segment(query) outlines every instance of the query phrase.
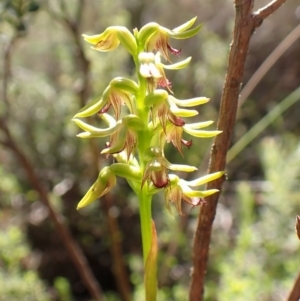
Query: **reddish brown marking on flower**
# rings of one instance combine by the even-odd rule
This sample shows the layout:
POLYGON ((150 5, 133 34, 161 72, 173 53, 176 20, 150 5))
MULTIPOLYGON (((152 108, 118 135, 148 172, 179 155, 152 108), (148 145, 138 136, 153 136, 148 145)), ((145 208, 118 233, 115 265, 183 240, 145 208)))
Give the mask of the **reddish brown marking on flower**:
POLYGON ((107 44, 108 42, 108 40, 100 40, 95 46, 95 48, 100 47, 106 46, 104 45, 107 44))
POLYGON ((168 116, 169 121, 176 126, 183 127, 181 126, 185 125, 185 121, 180 117, 176 116, 176 115, 169 111, 168 116))
POLYGON ((178 57, 179 57, 181 53, 181 49, 179 49, 179 50, 172 47, 168 44, 167 43, 167 47, 172 54, 177 56, 178 57))
POLYGON ((192 142, 194 141, 190 140, 189 141, 187 140, 181 139, 181 143, 187 147, 188 149, 192 146, 192 142))
POLYGON ((98 114, 100 114, 100 115, 107 112, 111 106, 111 103, 106 103, 102 109, 100 110, 99 110, 98 114))
POLYGON ((171 90, 172 86, 172 82, 167 79, 161 78, 160 78, 157 83, 158 86, 161 87, 166 88, 170 91, 172 92, 171 90))
POLYGON ((162 170, 158 171, 152 171, 150 175, 150 178, 153 184, 156 188, 162 188, 166 187, 169 183, 169 178, 166 170, 163 168, 162 170))

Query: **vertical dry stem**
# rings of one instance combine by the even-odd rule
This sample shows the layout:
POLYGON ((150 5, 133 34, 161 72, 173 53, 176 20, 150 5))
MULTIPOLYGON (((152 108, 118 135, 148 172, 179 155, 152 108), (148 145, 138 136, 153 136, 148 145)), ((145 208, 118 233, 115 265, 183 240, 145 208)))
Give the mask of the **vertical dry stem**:
MULTIPOLYGON (((273 1, 265 7, 254 13, 252 12, 253 8, 254 0, 234 0, 235 10, 235 19, 232 44, 230 49, 226 76, 222 94, 217 129, 222 130, 222 134, 216 137, 211 150, 208 173, 225 170, 226 164, 226 156, 230 143, 234 127, 242 78, 251 36, 255 29, 261 25, 263 20, 283 4, 286 0, 281 0, 273 1)), ((193 253, 193 265, 189 298, 190 301, 203 301, 204 281, 206 271, 212 227, 213 222, 219 197, 219 194, 215 194, 207 198, 207 205, 201 208, 194 240, 193 253)), ((207 189, 217 188, 221 191, 225 178, 208 183, 207 189)))

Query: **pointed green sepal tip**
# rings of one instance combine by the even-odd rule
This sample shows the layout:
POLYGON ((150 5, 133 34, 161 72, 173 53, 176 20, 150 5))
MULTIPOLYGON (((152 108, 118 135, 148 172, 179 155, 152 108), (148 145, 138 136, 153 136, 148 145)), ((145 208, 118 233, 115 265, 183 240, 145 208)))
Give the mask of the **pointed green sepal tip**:
POLYGON ((82 208, 90 204, 105 194, 115 186, 116 182, 116 178, 114 174, 110 169, 109 167, 104 167, 100 172, 98 177, 95 183, 93 184, 85 195, 78 204, 77 209, 77 210, 82 208))
POLYGON ((194 36, 201 30, 202 26, 202 24, 199 25, 191 29, 186 31, 180 31, 182 32, 175 31, 177 32, 172 31, 170 35, 172 38, 179 39, 185 39, 190 38, 194 36))
POLYGON ((177 99, 174 97, 170 95, 169 98, 169 100, 173 102, 177 105, 183 107, 191 107, 201 105, 206 103, 209 102, 210 99, 206 97, 198 97, 189 99, 181 100, 177 99))
POLYGON ((107 102, 102 99, 104 98, 96 98, 81 109, 73 118, 83 118, 91 116, 99 112, 105 104, 107 102))
POLYGON ((98 128, 90 125, 86 123, 79 119, 75 118, 74 118, 70 121, 74 121, 77 125, 79 127, 86 132, 82 133, 81 133, 76 136, 81 137, 86 137, 84 136, 87 135, 84 133, 94 134, 96 133, 102 135, 102 137, 103 137, 107 136, 111 134, 110 131, 105 130, 101 129, 98 128), (84 135, 81 134, 85 134, 85 135, 84 135))
POLYGON ((176 107, 178 106, 173 105, 171 106, 170 107, 170 111, 177 116, 182 117, 192 117, 198 115, 198 111, 196 110, 184 109, 176 107))
POLYGON ((207 127, 213 124, 215 122, 213 121, 203 121, 205 122, 200 122, 187 124, 188 127, 192 129, 199 129, 207 127))
POLYGON ((189 57, 184 60, 177 63, 168 65, 162 64, 160 65, 162 65, 164 69, 171 70, 179 70, 184 68, 187 67, 190 62, 192 58, 190 57, 189 57))
POLYGON ((192 18, 192 19, 177 27, 172 30, 174 32, 181 32, 185 31, 191 27, 192 27, 195 22, 197 18, 198 17, 196 17, 192 18))
POLYGON ((194 187, 202 185, 217 179, 223 176, 225 173, 224 171, 220 171, 218 172, 212 173, 201 177, 197 179, 191 181, 187 181, 188 185, 192 187, 194 187))
POLYGON ((211 189, 209 190, 199 191, 189 190, 191 191, 186 191, 184 192, 186 196, 191 197, 198 197, 200 198, 209 196, 218 192, 220 191, 217 189, 211 189))
POLYGON ((193 172, 199 169, 196 168, 196 167, 188 165, 180 164, 170 164, 166 167, 169 167, 167 168, 173 171, 180 171, 189 172, 193 172))
POLYGON ((221 131, 212 131, 198 130, 191 127, 187 125, 184 125, 183 128, 184 131, 189 134, 195 137, 202 138, 209 138, 214 137, 223 132, 221 131))

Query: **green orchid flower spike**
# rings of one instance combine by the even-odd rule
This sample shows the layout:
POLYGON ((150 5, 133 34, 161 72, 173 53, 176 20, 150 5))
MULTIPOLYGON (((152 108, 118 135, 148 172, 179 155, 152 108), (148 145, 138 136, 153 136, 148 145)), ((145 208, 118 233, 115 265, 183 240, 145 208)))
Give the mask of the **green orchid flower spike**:
POLYGON ((84 39, 91 44, 93 49, 103 52, 113 51, 121 44, 131 55, 135 65, 136 79, 117 77, 112 79, 103 93, 87 104, 72 119, 83 132, 77 135, 81 138, 106 139, 101 154, 105 157, 114 156, 114 163, 109 166, 105 166, 100 172, 98 178, 78 204, 78 210, 90 204, 115 187, 118 176, 125 178, 130 186, 139 198, 139 204, 144 262, 145 266, 145 301, 156 301, 156 269, 157 247, 155 226, 151 216, 151 204, 153 195, 163 190, 167 210, 171 211, 171 204, 175 206, 180 215, 183 214, 182 201, 194 207, 205 204, 205 197, 217 192, 217 189, 205 190, 195 190, 195 188, 223 176, 224 172, 221 171, 188 181, 173 173, 184 172, 192 173, 196 171, 197 167, 181 164, 174 164, 168 161, 165 155, 165 149, 171 143, 180 154, 184 157, 184 147, 192 148, 192 140, 186 140, 185 135, 197 138, 210 138, 220 134, 220 130, 206 130, 214 122, 200 120, 193 122, 191 118, 198 115, 199 106, 207 103, 210 99, 204 96, 181 100, 174 96, 176 89, 168 79, 167 72, 179 70, 188 66, 191 61, 190 57, 171 65, 171 55, 178 56, 182 52, 169 45, 169 39, 185 39, 195 36, 199 31, 202 25, 194 26, 196 17, 180 26, 171 30, 153 22, 143 26, 140 30, 134 29, 132 33, 126 28, 122 26, 111 26, 98 35, 83 35, 84 39), (93 126, 89 123, 94 118, 93 126), (162 56, 167 64, 161 61, 162 56))

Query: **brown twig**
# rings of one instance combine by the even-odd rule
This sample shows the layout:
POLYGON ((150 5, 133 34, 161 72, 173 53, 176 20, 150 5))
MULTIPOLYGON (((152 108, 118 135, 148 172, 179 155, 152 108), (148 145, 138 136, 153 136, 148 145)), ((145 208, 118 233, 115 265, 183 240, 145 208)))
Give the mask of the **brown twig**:
MULTIPOLYGON (((240 90, 250 39, 256 28, 261 25, 262 21, 279 7, 285 0, 274 1, 254 14, 253 9, 254 0, 234 0, 235 10, 235 18, 232 44, 230 49, 226 76, 221 99, 217 129, 223 130, 222 134, 217 136, 211 149, 209 169, 208 173, 225 170, 226 164, 226 156, 230 143, 235 123, 237 109, 240 90)), ((193 251, 193 267, 191 275, 191 283, 189 297, 189 301, 203 301, 204 281, 208 258, 212 227, 219 197, 219 193, 206 198, 207 204, 201 207, 199 215, 197 227, 194 240, 193 251)), ((207 189, 211 189, 215 188, 221 190, 225 177, 207 184, 207 189)))
MULTIPOLYGON (((83 282, 93 298, 98 301, 105 301, 100 287, 95 279, 85 256, 81 249, 72 236, 67 226, 65 225, 64 218, 59 212, 57 212, 50 202, 47 191, 36 173, 33 165, 12 136, 8 127, 8 123, 9 115, 7 114, 4 116, 0 116, 0 129, 3 135, 3 137, 0 142, 3 146, 11 150, 26 173, 29 181, 34 189, 37 191, 43 204, 47 207, 51 219, 54 224, 58 234, 60 237, 83 282)), ((12 54, 13 45, 17 38, 11 39, 11 41, 5 52, 5 59, 9 58, 5 62, 5 67, 3 75, 3 99, 6 113, 8 112, 9 102, 7 91, 7 87, 9 83, 10 76, 11 62, 10 58, 12 54)))
POLYGON ((239 101, 239 107, 241 106, 264 76, 285 52, 285 51, 289 49, 296 40, 300 38, 300 24, 293 29, 290 33, 274 50, 267 58, 263 63, 255 72, 245 86, 241 92, 241 95, 239 101))
POLYGON ((121 233, 117 218, 113 213, 114 205, 114 201, 110 192, 104 195, 102 201, 101 199, 102 208, 105 214, 109 230, 110 244, 110 251, 113 263, 112 267, 114 275, 117 281, 117 287, 120 294, 120 300, 125 301, 131 301, 131 292, 128 274, 126 270, 125 265, 123 253, 122 240, 122 233, 121 233))
POLYGON ((1 118, 0 122, 0 126, 6 138, 4 145, 10 149, 14 153, 15 157, 19 160, 20 164, 26 173, 29 181, 34 189, 37 191, 43 204, 48 208, 50 217, 54 224, 58 235, 60 235, 61 239, 67 250, 83 282, 89 291, 94 300, 101 301, 105 300, 99 285, 95 279, 85 256, 79 246, 73 238, 69 230, 64 222, 64 217, 54 209, 49 200, 47 191, 42 184, 37 175, 32 164, 27 157, 21 150, 15 141, 5 123, 3 123, 1 118))
POLYGON ((261 22, 272 14, 283 4, 288 0, 274 0, 262 8, 254 12, 254 22, 257 26, 255 27, 258 27, 261 23, 261 22))
POLYGON ((300 297, 300 273, 299 273, 294 283, 293 287, 290 292, 288 298, 287 297, 286 301, 299 301, 300 297))
POLYGON ((5 115, 8 115, 9 105, 9 103, 7 95, 7 91, 9 79, 11 75, 11 50, 17 38, 17 36, 13 36, 15 37, 12 37, 4 48, 3 63, 4 64, 3 69, 2 88, 2 99, 5 105, 4 106, 5 111, 6 109, 5 115))

